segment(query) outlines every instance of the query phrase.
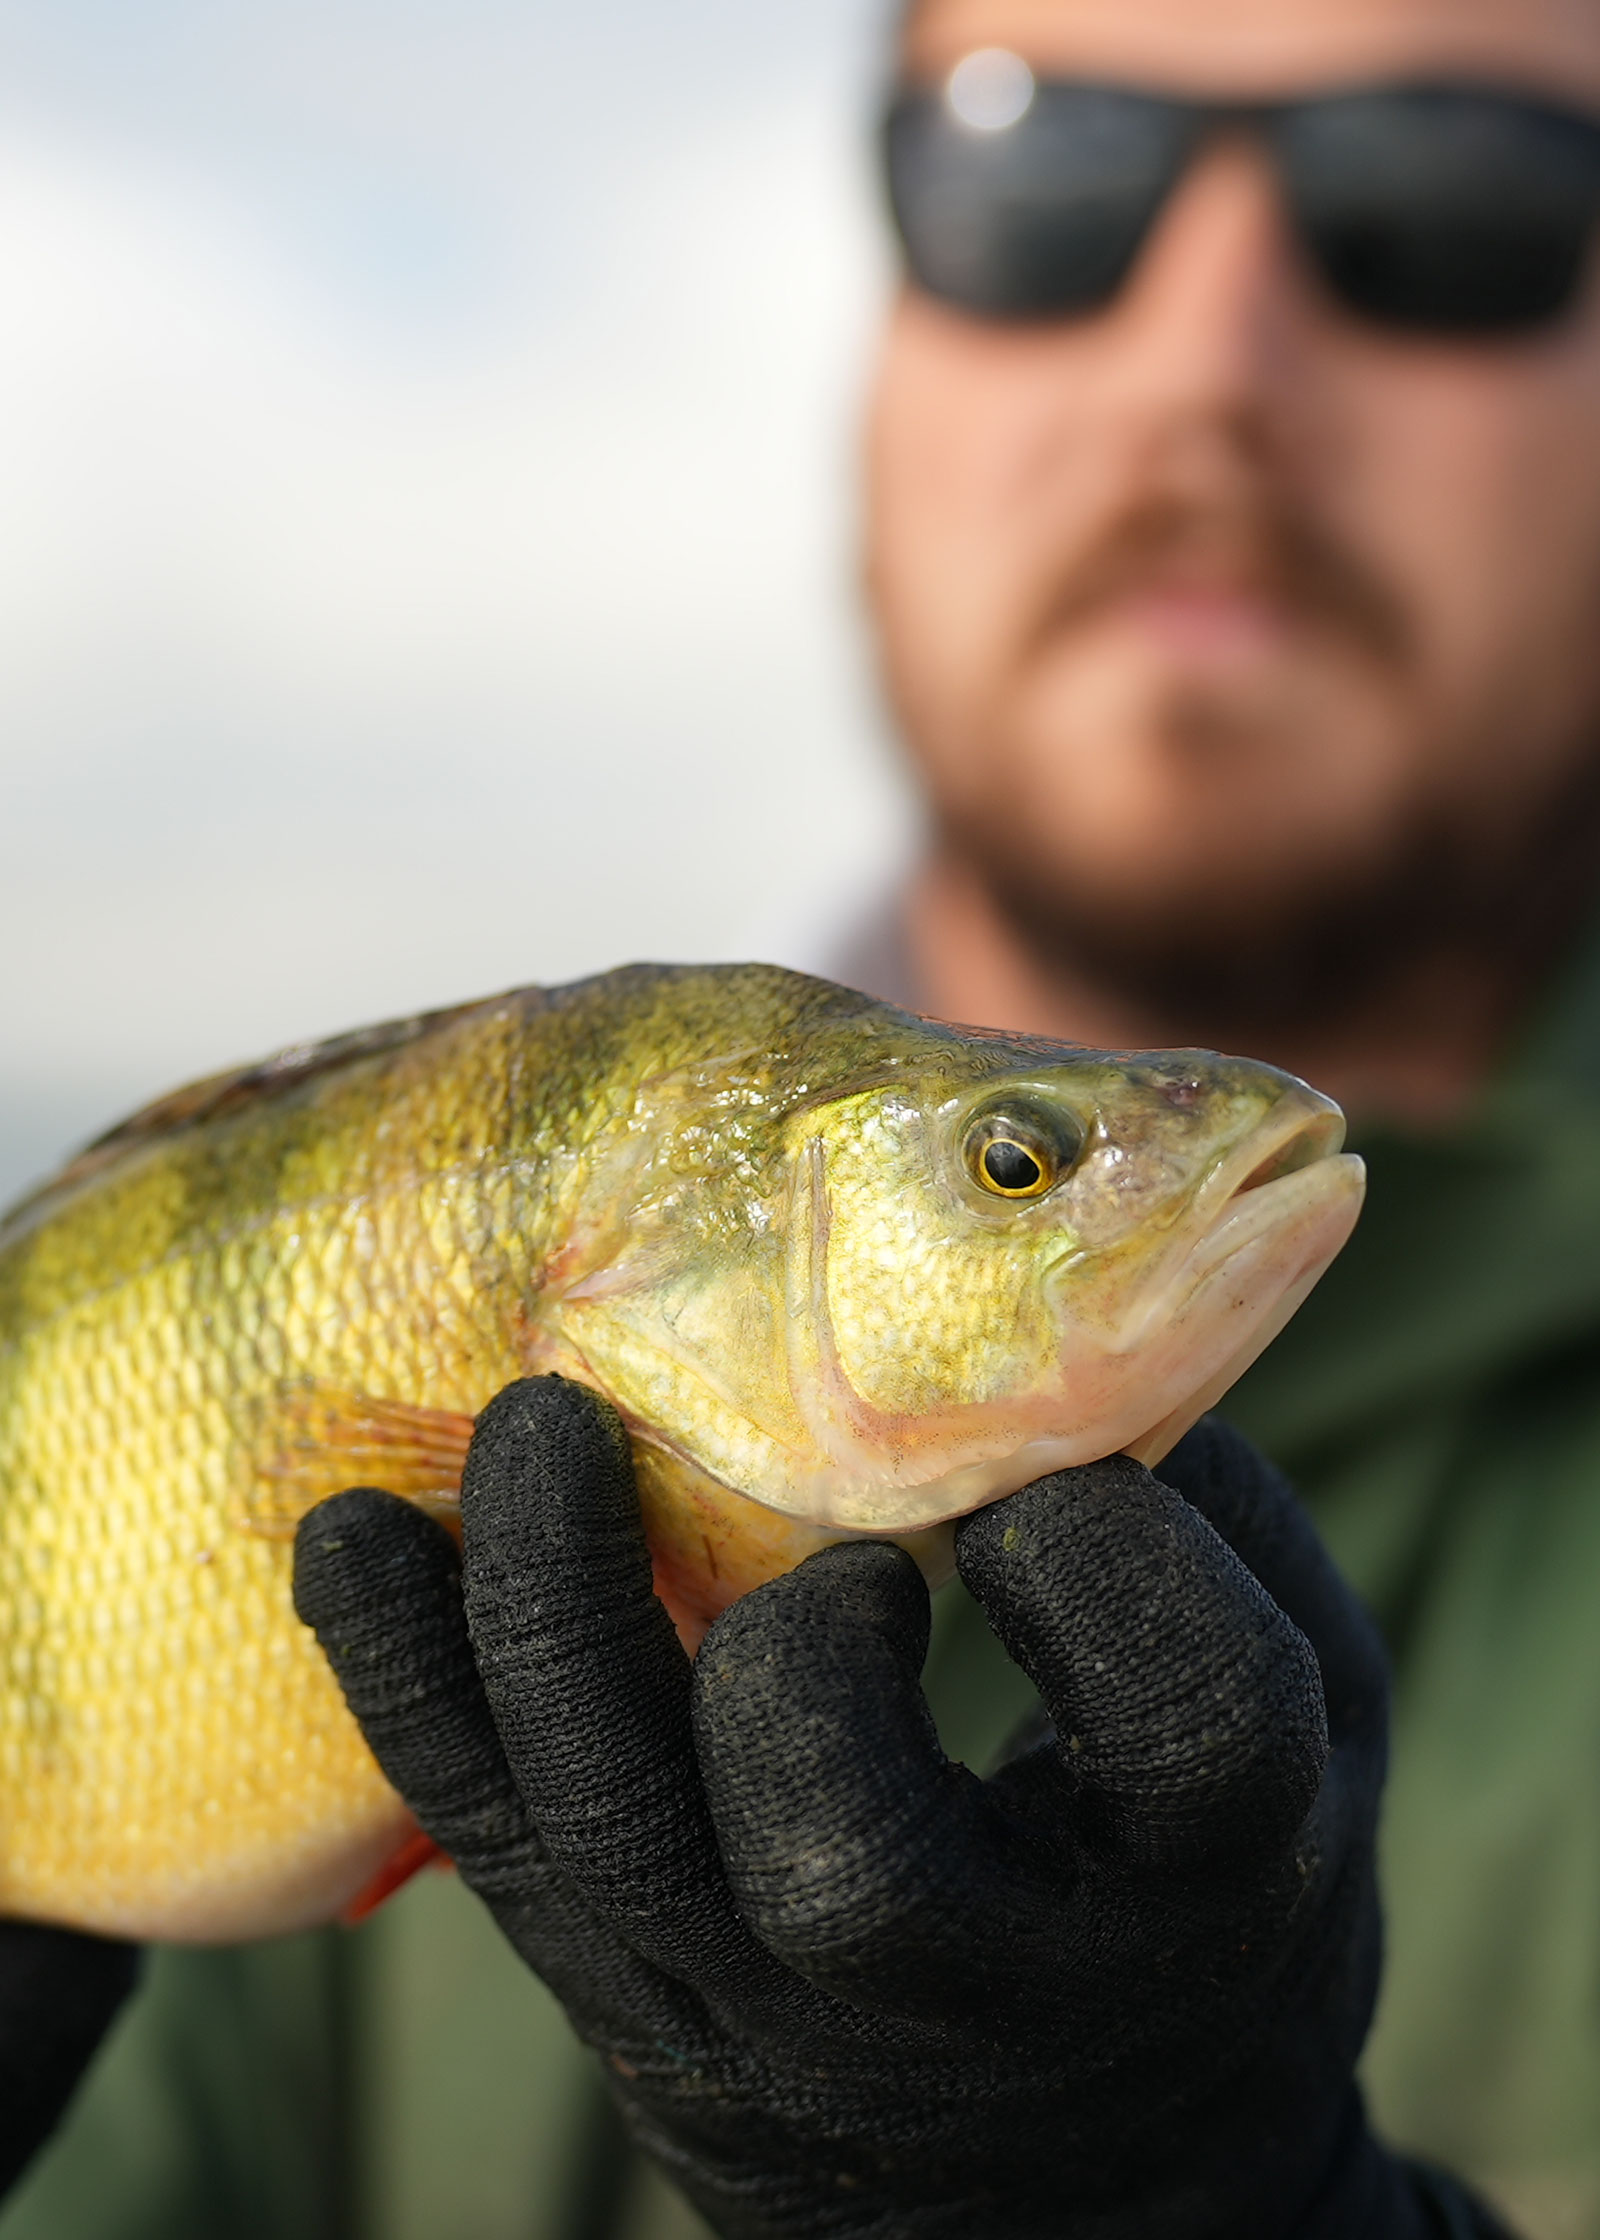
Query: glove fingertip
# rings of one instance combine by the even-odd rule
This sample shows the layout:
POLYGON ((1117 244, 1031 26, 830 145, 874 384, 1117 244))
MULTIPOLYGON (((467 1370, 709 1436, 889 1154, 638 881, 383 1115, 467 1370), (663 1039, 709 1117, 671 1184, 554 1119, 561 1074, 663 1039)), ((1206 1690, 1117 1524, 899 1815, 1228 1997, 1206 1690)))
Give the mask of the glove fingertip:
POLYGON ((638 1531, 637 1501, 629 1440, 619 1414, 599 1392, 558 1375, 521 1379, 500 1391, 478 1417, 462 1481, 462 1517, 466 1537, 489 1532, 500 1538, 529 1536, 545 1542, 569 1520, 579 1533, 628 1524, 638 1531))
POLYGON ((627 1436, 618 1411, 600 1391, 575 1380, 553 1373, 519 1379, 499 1391, 477 1417, 476 1430, 493 1441, 536 1437, 548 1442, 586 1448, 595 1465, 602 1468, 627 1459, 627 1436))
MULTIPOLYGON (((1062 1563, 1062 1547, 1071 1535, 1071 1521, 1063 1514, 1069 1507, 1143 1505, 1156 1484, 1150 1471, 1127 1455, 1118 1454, 1053 1473, 959 1520, 955 1533, 957 1573, 986 1607, 1004 1600, 1012 1583, 1023 1584, 1062 1563)), ((1077 1568, 1070 1557, 1065 1568, 1077 1568)))
POLYGON ((912 1557, 892 1543, 863 1540, 818 1549, 795 1568, 751 1590, 723 1611, 709 1629, 695 1659, 703 1679, 714 1682, 721 1667, 765 1656, 775 1639, 812 1638, 859 1626, 869 1626, 899 1658, 919 1672, 926 1657, 931 1628, 931 1605, 924 1581, 912 1557))
POLYGON ((454 1540, 443 1526, 414 1505, 376 1487, 352 1487, 319 1503, 301 1519, 294 1538, 293 1601, 299 1619, 320 1634, 358 1608, 364 1608, 385 1591, 444 1571, 453 1576, 459 1566, 454 1540))
POLYGON ((1147 1858, 1194 1859, 1273 1851, 1294 1833, 1316 1796, 1329 1753, 1327 1713, 1316 1659, 1309 1641, 1205 1518, 1140 1465, 1119 1455, 1038 1481, 970 1520, 957 1535, 957 1564, 1014 1659, 1035 1682, 1070 1753, 1080 1831, 1086 1841, 1147 1858))

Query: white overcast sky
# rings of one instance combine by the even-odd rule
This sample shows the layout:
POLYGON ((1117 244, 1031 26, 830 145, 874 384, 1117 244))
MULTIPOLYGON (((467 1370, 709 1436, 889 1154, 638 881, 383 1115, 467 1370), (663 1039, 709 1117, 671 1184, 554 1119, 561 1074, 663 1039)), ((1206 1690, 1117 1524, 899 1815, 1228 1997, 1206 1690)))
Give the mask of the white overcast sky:
POLYGON ((188 1075, 318 1032, 528 979, 558 979, 636 956, 697 957, 792 945, 903 850, 908 813, 882 738, 853 603, 853 399, 884 276, 867 142, 883 0, 588 0, 0 0, 0 1194, 131 1103, 188 1075))

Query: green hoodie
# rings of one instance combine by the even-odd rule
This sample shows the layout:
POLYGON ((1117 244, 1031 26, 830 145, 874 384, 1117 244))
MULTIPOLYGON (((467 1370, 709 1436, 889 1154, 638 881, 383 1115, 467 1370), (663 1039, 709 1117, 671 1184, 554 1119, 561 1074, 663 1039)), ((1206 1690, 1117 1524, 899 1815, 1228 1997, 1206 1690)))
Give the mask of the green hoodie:
MULTIPOLYGON (((1389 2138, 1477 2180, 1533 2240, 1600 2240, 1600 944, 1468 1124, 1436 1138, 1370 1137, 1371 1198, 1357 1237, 1295 1322, 1229 1401, 1230 1413, 1295 1477, 1344 1568, 1380 1615, 1396 1666, 1394 1757, 1382 1847, 1390 1955, 1367 2071, 1375 2119, 1389 2138)), ((703 2228, 623 2145, 589 2064, 553 2004, 451 1877, 425 1875, 365 1927, 222 1952, 160 1952, 60 2133, 0 2217, 0 2240, 678 2240, 703 2228)), ((982 1763, 1027 1705, 1027 1691, 960 1592, 943 1597, 928 1680, 952 1752, 982 1763)))

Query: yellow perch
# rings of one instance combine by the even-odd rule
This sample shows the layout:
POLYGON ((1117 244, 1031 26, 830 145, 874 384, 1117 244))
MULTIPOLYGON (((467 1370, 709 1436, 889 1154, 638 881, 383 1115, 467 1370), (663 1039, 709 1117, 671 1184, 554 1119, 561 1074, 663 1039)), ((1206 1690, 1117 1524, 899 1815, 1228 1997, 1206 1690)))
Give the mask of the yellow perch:
POLYGON ((290 1604, 290 1537, 311 1504, 348 1483, 378 1484, 449 1513, 474 1415, 511 1378, 553 1369, 607 1393, 631 1428, 660 1590, 689 1640, 734 1596, 842 1534, 899 1537, 937 1577, 956 1517, 1054 1468, 1121 1449, 1155 1460, 1279 1329, 1350 1232, 1363 1188, 1335 1106, 1272 1068, 1197 1052, 1116 1054, 948 1028, 773 967, 632 968, 558 990, 533 989, 339 1038, 185 1089, 115 1130, 0 1223, 0 1910, 133 1935, 197 1941, 262 1935, 328 1919, 368 1886, 412 1834, 290 1604))

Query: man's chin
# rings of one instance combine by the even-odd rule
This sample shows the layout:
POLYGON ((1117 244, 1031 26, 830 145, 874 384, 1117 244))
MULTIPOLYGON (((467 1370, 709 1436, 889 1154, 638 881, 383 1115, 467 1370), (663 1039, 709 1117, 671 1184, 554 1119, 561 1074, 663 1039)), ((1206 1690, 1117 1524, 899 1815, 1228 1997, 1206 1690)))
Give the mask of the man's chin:
POLYGON ((1441 910, 1440 879, 1457 886, 1458 853, 1434 814, 1397 796, 1397 739, 1405 736, 1395 681, 1335 650, 1291 675, 1275 657, 1196 684, 1111 655, 1117 632, 1104 632, 1100 660, 1082 658, 1055 673, 1045 663, 1013 706, 1007 762, 1017 782, 1003 805, 967 798, 946 820, 946 847, 966 862, 1035 955, 1092 979, 1137 1008, 1187 1022, 1207 1038, 1267 1036, 1306 1012, 1349 1009, 1401 939, 1412 943, 1441 910))
POLYGON ((1473 905, 1437 830, 1405 835, 1382 862, 1329 862, 1325 848, 1282 852, 1267 865, 1244 850, 1170 856, 1165 867, 1092 852, 1079 833, 1072 848, 1046 855, 1016 829, 979 831, 966 826, 946 833, 945 846, 975 874, 998 910, 1035 958, 1075 979, 1088 978, 1138 1012, 1169 1022, 1176 1037, 1225 1047, 1258 1048, 1311 1015, 1326 1023, 1363 1005, 1400 954, 1414 954, 1473 905))

